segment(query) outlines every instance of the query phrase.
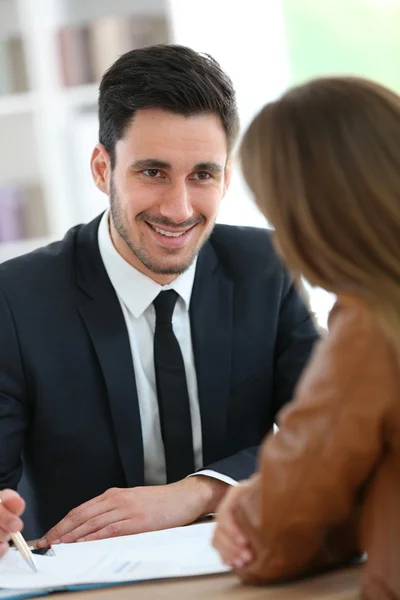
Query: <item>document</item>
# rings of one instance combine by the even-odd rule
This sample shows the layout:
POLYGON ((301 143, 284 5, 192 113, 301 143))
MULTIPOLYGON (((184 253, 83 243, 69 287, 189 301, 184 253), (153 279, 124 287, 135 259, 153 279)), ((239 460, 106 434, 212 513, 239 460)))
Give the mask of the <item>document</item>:
POLYGON ((0 599, 23 597, 59 590, 79 589, 104 585, 168 578, 194 576, 225 572, 229 570, 222 562, 218 554, 211 546, 211 540, 215 524, 207 523, 162 531, 91 542, 72 544, 62 544, 54 546, 55 556, 34 556, 38 572, 34 574, 17 551, 9 551, 0 561, 0 599))

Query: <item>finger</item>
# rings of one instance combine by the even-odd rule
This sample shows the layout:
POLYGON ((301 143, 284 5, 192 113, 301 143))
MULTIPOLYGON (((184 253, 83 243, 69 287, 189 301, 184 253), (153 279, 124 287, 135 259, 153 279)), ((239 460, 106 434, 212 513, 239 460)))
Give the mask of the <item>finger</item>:
POLYGON ((2 502, 0 505, 0 520, 1 528, 8 533, 15 533, 22 530, 23 526, 22 520, 13 512, 7 509, 5 504, 2 502))
POLYGON ((14 514, 18 516, 22 514, 25 509, 25 502, 17 492, 9 489, 4 489, 0 494, 0 509, 1 505, 14 514))
POLYGON ((239 552, 241 548, 245 547, 245 544, 238 544, 234 535, 232 535, 232 531, 231 527, 227 526, 225 522, 218 522, 218 533, 219 533, 229 539, 232 546, 236 547, 239 552))
POLYGON ((222 508, 220 513, 217 513, 217 522, 221 527, 225 531, 230 535, 237 545, 241 546, 245 546, 247 542, 246 538, 243 533, 240 529, 235 520, 234 515, 234 509, 228 506, 227 510, 222 508))
POLYGON ((223 529, 218 528, 212 545, 220 552, 224 562, 230 566, 241 567, 250 563, 253 559, 253 554, 249 546, 239 546, 235 544, 230 535, 226 533, 223 529))
POLYGON ((121 536, 128 535, 140 532, 140 529, 135 527, 134 523, 132 519, 127 519, 118 522, 114 522, 99 530, 95 532, 77 540, 79 542, 91 541, 104 539, 121 536))
POLYGON ((44 537, 37 544, 38 547, 47 547, 52 544, 59 543, 62 538, 68 534, 72 533, 76 529, 80 527, 89 520, 94 518, 113 509, 110 505, 108 501, 100 500, 104 496, 100 496, 95 499, 87 503, 80 505, 68 513, 62 520, 46 533, 44 537))
POLYGON ((240 548, 234 544, 229 536, 225 535, 225 532, 219 531, 216 535, 214 540, 212 544, 217 551, 219 552, 224 563, 230 566, 233 566, 235 560, 240 557, 240 548))
POLYGON ((244 547, 247 543, 247 541, 244 535, 237 525, 230 513, 225 515, 223 519, 217 521, 220 523, 221 527, 234 541, 234 543, 240 547, 244 547))
POLYGON ((123 520, 124 516, 121 510, 114 509, 92 517, 88 519, 88 521, 62 537, 61 536, 60 543, 70 543, 80 541, 87 536, 91 535, 108 526, 123 520))
POLYGON ((10 536, 9 532, 2 528, 0 528, 0 543, 8 542, 9 538, 10 540, 10 536))
POLYGON ((218 528, 212 540, 212 545, 220 554, 222 559, 226 564, 230 564, 233 557, 237 551, 237 546, 233 545, 231 539, 227 536, 218 528))
POLYGON ((0 557, 1 557, 8 551, 9 547, 8 543, 6 542, 1 542, 0 545, 0 557))

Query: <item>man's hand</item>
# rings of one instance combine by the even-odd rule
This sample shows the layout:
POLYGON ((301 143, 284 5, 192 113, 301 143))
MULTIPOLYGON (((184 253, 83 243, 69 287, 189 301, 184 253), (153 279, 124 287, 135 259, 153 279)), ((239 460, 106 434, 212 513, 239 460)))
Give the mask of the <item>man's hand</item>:
POLYGON ((22 530, 23 526, 23 522, 19 517, 25 509, 25 503, 18 493, 12 490, 5 490, 0 492, 0 557, 6 553, 8 549, 8 541, 10 537, 10 533, 15 533, 22 530))
POLYGON ((129 488, 111 488, 101 495, 75 508, 37 543, 40 548, 55 543, 65 543, 94 540, 158 530, 190 524, 200 517, 214 511, 229 487, 226 483, 213 478, 199 475, 169 485, 129 488))
POLYGON ((249 487, 253 483, 247 482, 230 489, 218 509, 217 520, 217 526, 214 533, 212 544, 220 554, 223 561, 228 565, 237 569, 242 568, 251 563, 254 558, 252 550, 243 533, 238 526, 235 519, 235 511, 239 503, 247 494, 249 487))

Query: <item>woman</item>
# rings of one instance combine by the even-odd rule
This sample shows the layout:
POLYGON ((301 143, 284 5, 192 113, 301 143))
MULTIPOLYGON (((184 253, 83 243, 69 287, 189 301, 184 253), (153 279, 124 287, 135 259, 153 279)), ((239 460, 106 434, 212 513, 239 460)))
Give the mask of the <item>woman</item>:
POLYGON ((400 98, 393 92, 367 80, 341 77, 314 80, 288 91, 281 99, 267 105, 254 120, 242 141, 241 154, 244 175, 261 209, 275 229, 276 246, 294 276, 304 275, 311 283, 337 295, 337 302, 330 316, 329 335, 319 343, 296 391, 294 401, 280 413, 278 434, 268 436, 261 451, 257 476, 231 491, 221 506, 213 544, 246 581, 265 583, 294 577, 341 564, 367 551, 368 559, 362 571, 362 597, 371 600, 400 598, 400 98))
POLYGON ((8 541, 11 533, 14 533, 22 530, 23 525, 22 520, 18 517, 23 513, 25 506, 25 502, 18 494, 18 493, 12 490, 4 490, 0 492, 0 557, 6 553, 8 549, 8 541))

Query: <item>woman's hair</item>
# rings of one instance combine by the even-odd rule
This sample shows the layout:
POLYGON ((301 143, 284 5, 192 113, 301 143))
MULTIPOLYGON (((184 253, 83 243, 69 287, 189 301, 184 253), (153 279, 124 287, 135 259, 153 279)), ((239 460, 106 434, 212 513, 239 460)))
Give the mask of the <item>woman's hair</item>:
POLYGON ((243 173, 260 209, 274 228, 277 247, 295 276, 304 275, 309 282, 336 294, 354 292, 380 314, 386 331, 394 333, 400 351, 400 96, 376 83, 356 77, 329 77, 316 79, 291 89, 279 99, 266 105, 252 122, 243 139, 240 150, 243 173))

